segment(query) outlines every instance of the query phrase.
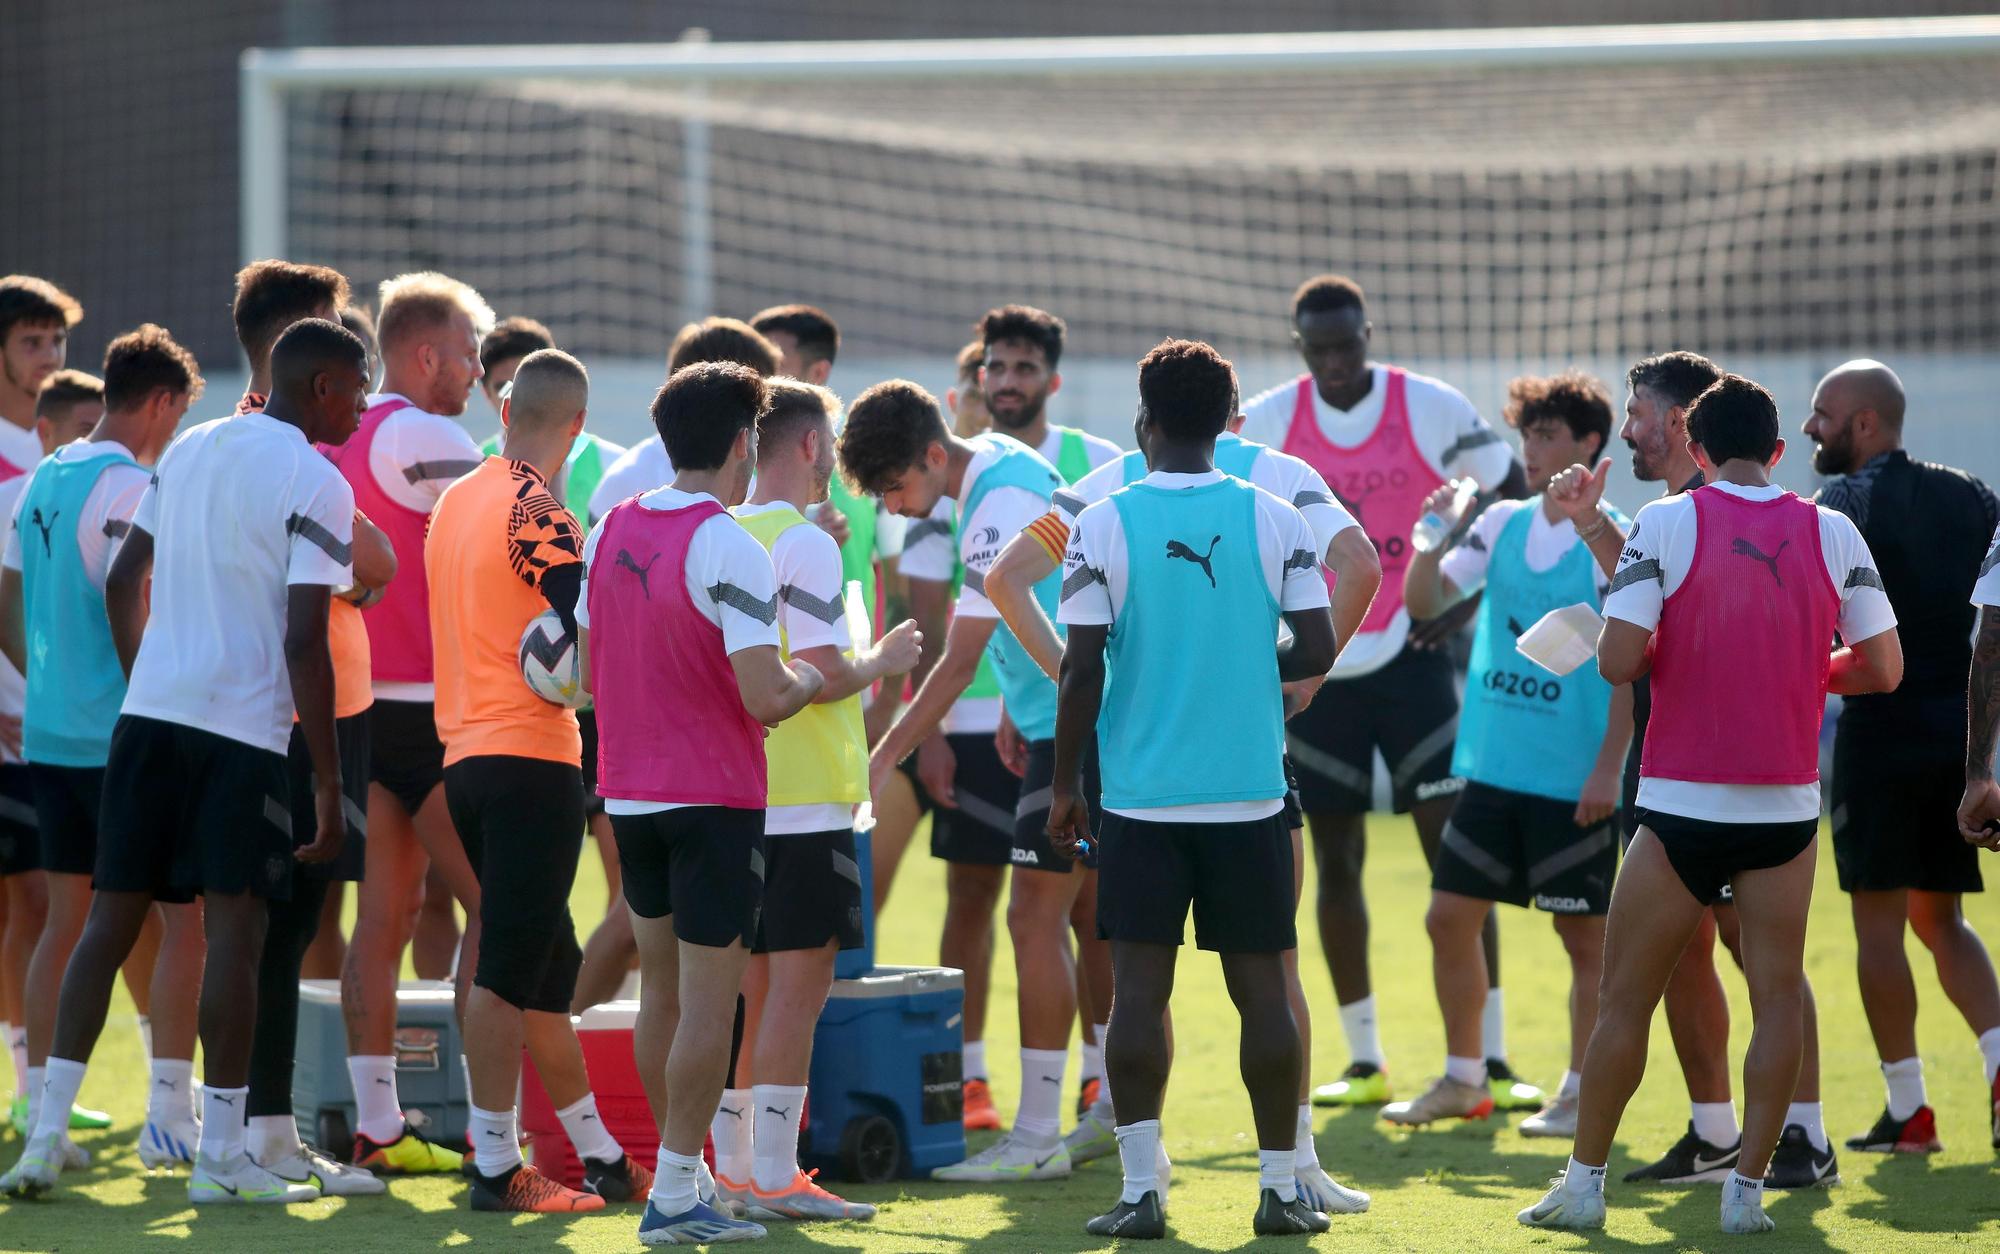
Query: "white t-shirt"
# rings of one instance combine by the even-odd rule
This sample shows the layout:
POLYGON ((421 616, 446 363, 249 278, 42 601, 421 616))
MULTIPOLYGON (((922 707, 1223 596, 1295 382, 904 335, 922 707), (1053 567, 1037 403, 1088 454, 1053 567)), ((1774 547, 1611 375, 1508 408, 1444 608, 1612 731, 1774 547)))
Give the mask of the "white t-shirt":
MULTIPOLYGON (((845 613, 845 590, 840 549, 831 536, 815 525, 795 526, 780 535, 770 552, 778 593, 777 619, 794 657, 801 650, 829 645, 846 651, 853 643, 845 613)), ((853 806, 836 802, 769 807, 765 820, 765 835, 786 835, 832 831, 853 825, 853 806)), ((741 518, 792 507, 782 502, 760 505, 745 504, 734 511, 741 518)))
MULTIPOLYGON (((956 571, 957 553, 952 541, 957 504, 949 498, 941 497, 926 518, 906 521, 903 550, 899 568, 905 578, 947 583, 956 571)), ((952 706, 944 721, 943 729, 947 735, 994 734, 998 729, 1002 712, 1002 703, 999 697, 962 695, 952 706)))
MULTIPOLYGON (((1406 371, 1405 396, 1413 442, 1419 455, 1439 478, 1469 477, 1491 492, 1507 477, 1515 459, 1511 448, 1458 390, 1435 378, 1406 371)), ((1352 410, 1338 410, 1324 401, 1315 388, 1308 387, 1320 433, 1336 447, 1353 448, 1365 443, 1380 423, 1387 393, 1386 366, 1376 364, 1370 391, 1352 410)), ((1377 670, 1401 652, 1410 631, 1407 611, 1401 609, 1382 631, 1360 633, 1343 648, 1330 676, 1339 679, 1353 678, 1377 670)), ((1298 391, 1299 376, 1255 396, 1244 406, 1245 420, 1240 433, 1245 439, 1282 449, 1290 429, 1298 391)))
MULTIPOLYGON (((722 631, 726 654, 760 646, 779 647, 777 584, 771 558, 762 545, 726 513, 702 521, 691 537, 682 577, 693 607, 722 631)), ((687 508, 703 500, 717 501, 710 493, 689 493, 667 486, 643 494, 640 506, 662 512, 687 508)), ((602 534, 602 520, 590 529, 583 553, 584 574, 576 614, 579 625, 588 630, 589 580, 602 534)), ((677 804, 605 797, 607 813, 633 815, 683 808, 677 804)), ((599 682, 615 682, 615 677, 598 677, 599 682)))
POLYGON ((0 458, 21 469, 24 473, 32 471, 44 456, 40 437, 32 424, 22 427, 4 418, 0 418, 0 458))
MULTIPOLYGON (((1249 482, 1299 509, 1314 534, 1318 555, 1323 562, 1334 537, 1359 524, 1331 493, 1323 478, 1306 461, 1265 445, 1256 445, 1259 451, 1250 466, 1249 482)), ((1055 504, 1072 526, 1083 508, 1105 498, 1125 485, 1122 455, 1115 466, 1101 467, 1073 485, 1056 493, 1055 504)))
MULTIPOLYGON (((24 716, 25 709, 25 678, 4 655, 0 655, 0 713, 18 719, 24 716)), ((0 509, 11 520, 18 511, 18 503, 32 474, 21 474, 0 483, 0 509)), ((19 550, 14 537, 14 523, 10 521, 6 524, 7 532, 6 546, 11 553, 19 550)), ((0 763, 14 764, 23 760, 18 754, 0 748, 0 763)), ((0 425, 13 425, 0 420, 0 425)), ((20 568, 17 560, 14 568, 20 568)))
MULTIPOLYGON (((1522 509, 1533 509, 1525 544, 1524 559, 1530 572, 1543 573, 1555 567, 1580 540, 1572 522, 1566 518, 1551 521, 1545 508, 1536 508, 1541 498, 1526 500, 1504 500, 1495 502, 1475 519, 1464 541, 1446 553, 1440 565, 1441 571, 1462 596, 1470 596, 1485 585, 1492 550, 1506 527, 1522 509)), ((1600 599, 1611 582, 1594 560, 1591 565, 1600 599)))
MULTIPOLYGON (((1124 607, 1129 570, 1127 548, 1120 515, 1114 503, 1102 500, 1087 507, 1075 521, 1065 559, 1064 595, 1057 619, 1066 626, 1112 625, 1124 607), (1088 570, 1091 577, 1077 580, 1078 573, 1088 570)), ((1256 527, 1259 563, 1267 587, 1283 612, 1328 607, 1328 591, 1315 559, 1315 536, 1300 511, 1275 495, 1259 490, 1256 495, 1256 527)), ((1265 818, 1282 810, 1283 797, 1269 799, 1113 810, 1123 816, 1157 822, 1242 822, 1265 818)), ((1142 483, 1167 490, 1186 490, 1220 482, 1224 477, 1218 470, 1200 474, 1150 473, 1142 483)))
MULTIPOLYGON (((1603 608, 1604 615, 1656 631, 1666 599, 1680 588, 1691 567, 1696 551, 1697 515, 1692 492, 1647 503, 1636 516, 1603 608)), ((1819 784, 1749 785, 1682 781, 1642 775, 1637 796, 1638 806, 1688 818, 1718 822, 1782 822, 1814 819, 1821 813, 1819 784)), ((1865 641, 1897 625, 1865 541, 1848 516, 1821 506, 1818 510, 1821 550, 1829 578, 1841 596, 1837 630, 1845 642, 1865 641)), ((1749 501, 1769 501, 1783 494, 1784 488, 1717 483, 1715 489, 1749 501)))
POLYGON ((288 588, 295 585, 350 587, 354 495, 345 478, 294 426, 258 412, 209 421, 186 431, 166 450, 133 515, 132 528, 152 534, 155 547, 150 616, 134 664, 122 712, 207 730, 282 756, 287 752, 295 712, 285 647, 288 588))
POLYGON ((1084 444, 1090 469, 1094 471, 1108 462, 1120 459, 1125 450, 1114 442, 1079 429, 1062 427, 1050 422, 1044 439, 1037 450, 1052 466, 1061 467, 1061 456, 1065 430, 1074 430, 1084 444))
POLYGON ((1973 604, 1984 606, 2000 606, 2000 529, 1996 529, 1987 553, 1982 562, 1979 576, 1972 593, 1973 604))
POLYGON ((607 467, 591 497, 588 508, 592 525, 623 500, 669 484, 676 475, 662 440, 655 435, 640 441, 627 449, 607 467))

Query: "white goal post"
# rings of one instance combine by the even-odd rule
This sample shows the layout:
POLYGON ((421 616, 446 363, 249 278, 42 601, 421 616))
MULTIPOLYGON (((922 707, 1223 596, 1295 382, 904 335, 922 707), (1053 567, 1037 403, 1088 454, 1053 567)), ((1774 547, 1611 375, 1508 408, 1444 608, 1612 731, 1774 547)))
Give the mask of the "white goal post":
MULTIPOLYGON (((1844 58, 1968 56, 2000 52, 2000 16, 1570 27, 1412 32, 711 44, 698 39, 668 44, 250 49, 241 56, 241 250, 244 261, 287 254, 287 99, 295 93, 331 90, 466 87, 526 79, 678 85, 694 89, 713 83, 880 80, 913 77, 1163 74, 1353 73, 1415 68, 1550 67, 1721 61, 1795 62, 1844 58)), ((681 163, 682 311, 691 318, 710 313, 714 289, 705 123, 689 123, 687 159, 681 163)))

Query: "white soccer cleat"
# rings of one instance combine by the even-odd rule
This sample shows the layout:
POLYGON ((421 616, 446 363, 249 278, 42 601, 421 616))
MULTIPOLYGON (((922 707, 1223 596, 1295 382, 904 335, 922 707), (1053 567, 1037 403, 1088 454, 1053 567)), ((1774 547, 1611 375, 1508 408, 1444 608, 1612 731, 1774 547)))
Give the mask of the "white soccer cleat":
POLYGON ((57 1137, 57 1148, 61 1170, 67 1171, 84 1169, 90 1166, 92 1158, 89 1152, 78 1145, 65 1133, 57 1137))
POLYGON ((1079 1120, 1075 1127, 1064 1137, 1063 1142, 1069 1152, 1072 1165, 1078 1165, 1116 1154, 1118 1149, 1113 1118, 1108 1107, 1093 1106, 1079 1120))
POLYGON ((189 1200, 196 1205, 253 1203, 262 1204, 288 1204, 316 1201, 322 1194, 313 1184, 287 1181, 255 1163, 247 1154, 240 1153, 227 1162, 218 1163, 197 1154, 189 1189, 189 1200))
POLYGON ((1550 1190, 1540 1202, 1519 1212, 1517 1218, 1521 1224, 1535 1227, 1580 1230, 1604 1228, 1606 1208, 1603 1192, 1595 1190, 1575 1192, 1567 1191, 1563 1176, 1552 1179, 1550 1190))
POLYGON ((932 1180, 957 1183, 997 1183, 1059 1179, 1068 1177, 1073 1170, 1067 1147, 1060 1140, 1051 1148, 1031 1148, 1009 1133, 987 1149, 961 1162, 934 1169, 931 1174, 932 1180))
POLYGON ((1156 1158, 1156 1170, 1157 1190, 1162 1211, 1166 1210, 1172 1181, 1173 1165, 1162 1142, 1159 1146, 1156 1158))
POLYGON ((184 1120, 160 1121, 150 1120, 143 1126, 137 1147, 142 1166, 150 1171, 193 1165, 199 1143, 200 1125, 191 1118, 184 1120))
POLYGON ((1560 1094, 1539 1111, 1523 1120, 1519 1126, 1519 1132, 1523 1137, 1573 1139, 1576 1133, 1579 1103, 1578 1097, 1573 1094, 1566 1097, 1560 1094))
POLYGON ((1371 1207, 1370 1194, 1342 1185, 1317 1165, 1295 1171, 1295 1182, 1298 1194, 1313 1210, 1330 1215, 1365 1213, 1371 1207))
POLYGON ((68 1138, 36 1137, 28 1141, 19 1159, 0 1179, 0 1192, 12 1197, 35 1198, 53 1188, 62 1169, 62 1152, 57 1142, 68 1138))
POLYGON ((275 1160, 258 1165, 282 1181, 296 1185, 308 1185, 317 1189, 321 1196, 372 1196, 387 1192, 387 1183, 363 1168, 337 1162, 308 1146, 297 1146, 289 1153, 275 1160))

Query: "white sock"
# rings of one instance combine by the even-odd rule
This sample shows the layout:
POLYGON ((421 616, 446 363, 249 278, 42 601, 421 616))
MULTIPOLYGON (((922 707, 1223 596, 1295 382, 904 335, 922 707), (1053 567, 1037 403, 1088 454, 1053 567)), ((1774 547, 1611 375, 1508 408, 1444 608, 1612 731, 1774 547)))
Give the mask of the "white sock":
POLYGON ((1602 1194, 1607 1168, 1603 1165, 1591 1166, 1571 1157, 1564 1173, 1562 1186, 1565 1192, 1576 1195, 1602 1194))
POLYGON ((690 1156, 675 1153, 662 1146, 657 1156, 654 1187, 650 1195, 651 1205, 663 1216, 674 1217, 693 1209, 698 1203, 698 1181, 702 1158, 700 1154, 690 1156))
POLYGON ((249 1117, 247 1125, 247 1147, 252 1159, 261 1165, 268 1165, 279 1161, 300 1150, 302 1146, 294 1116, 287 1114, 249 1117))
POLYGON ((34 1127, 34 1136, 59 1136, 67 1133, 69 1114, 77 1099, 87 1067, 87 1063, 50 1056, 45 1063, 40 1109, 34 1127))
POLYGON ((1691 1119, 1696 1135, 1709 1144, 1722 1148, 1734 1147, 1740 1142, 1741 1136, 1732 1101, 1709 1103, 1691 1103, 1691 1119))
POLYGON ((1079 1083, 1086 1086, 1091 1079, 1101 1079, 1103 1072, 1103 1052, 1100 1038, 1097 1042, 1085 1039, 1080 1042, 1080 1064, 1079 1083))
POLYGON ((468 1106, 470 1106, 473 1087, 469 1064, 469 1060, 465 1054, 459 1054, 459 1060, 462 1080, 464 1084, 464 1090, 468 1106))
POLYGON ((1147 1192, 1159 1189, 1158 1170, 1161 1130, 1160 1120, 1154 1119, 1117 1127, 1115 1131, 1124 1177, 1121 1201, 1128 1204, 1137 1204, 1147 1192))
POLYGON ((962 1077, 967 1080, 989 1080, 983 1040, 964 1042, 962 1058, 962 1077))
POLYGON ((1760 1178, 1750 1179, 1733 1170, 1724 1182, 1722 1193, 1722 1204, 1725 1208, 1733 1204, 1745 1204, 1763 1208, 1764 1179, 1760 1178))
POLYGON ((1067 1050, 1037 1050, 1024 1048, 1020 1051, 1021 1067, 1021 1090, 1013 1134, 1034 1146, 1044 1148, 1053 1143, 1060 1131, 1064 1073, 1067 1061, 1067 1050))
POLYGON ((491 1111, 469 1106, 469 1130, 474 1147, 476 1169, 484 1176, 491 1178, 502 1176, 523 1163, 516 1127, 515 1111, 511 1108, 500 1111, 491 1111))
POLYGON ((1574 1070, 1566 1070, 1562 1078, 1557 1095, 1559 1099, 1574 1098, 1580 1094, 1580 1073, 1574 1070))
POLYGON ((194 1064, 191 1060, 155 1058, 149 1068, 151 1076, 148 1091, 148 1120, 153 1122, 180 1123, 191 1121, 193 1116, 192 1093, 194 1064))
POLYGON ((601 1163, 621 1163, 625 1156, 623 1149, 608 1132, 599 1114, 594 1094, 587 1092, 582 1099, 555 1112, 579 1157, 601 1163))
POLYGON ((1883 1062, 1881 1066, 1886 1088, 1888 1112, 1893 1119, 1901 1121, 1911 1118, 1919 1108, 1927 1104, 1927 1092, 1923 1074, 1923 1064, 1920 1057, 1914 1056, 1893 1062, 1883 1062))
POLYGON ((753 1092, 749 1089, 725 1089, 711 1123, 711 1135, 714 1147, 714 1168, 716 1176, 738 1187, 750 1182, 754 1171, 753 1148, 753 1092))
POLYGON ((1349 1049, 1351 1062, 1382 1066, 1383 1054, 1376 1015, 1375 998, 1371 995, 1339 1006, 1339 1014, 1349 1049))
POLYGON ((43 1089, 46 1077, 46 1067, 31 1066, 25 1071, 24 1090, 28 1099, 28 1107, 26 1127, 31 1135, 37 1127, 43 1089))
POLYGON ((244 1153, 246 1130, 245 1115, 248 1087, 224 1088, 205 1086, 203 1096, 203 1115, 197 1153, 198 1157, 217 1164, 227 1164, 244 1153))
POLYGON ((1787 1125, 1799 1125, 1805 1128, 1812 1145, 1818 1150, 1824 1152, 1830 1149, 1829 1139, 1824 1127, 1821 1102, 1794 1102, 1789 1105, 1785 1121, 1787 1125))
POLYGON ((1310 1102, 1301 1102, 1298 1108, 1296 1127, 1295 1154, 1295 1169, 1301 1172, 1318 1167, 1313 1121, 1313 1109, 1310 1102))
POLYGON ((1487 1080, 1487 1072, 1485 1060, 1481 1058, 1467 1058, 1447 1056, 1445 1066, 1445 1074, 1450 1078, 1464 1084, 1476 1086, 1484 1086, 1487 1080))
POLYGON ((137 1029, 141 1039, 142 1050, 149 1064, 153 1056, 153 1046, 152 1031, 149 1016, 139 1014, 136 1018, 137 1029))
POLYGON ((1495 987, 1488 989, 1482 1020, 1482 1045, 1484 1057, 1488 1059, 1503 1060, 1507 1057, 1505 1042, 1504 1015, 1504 995, 1502 989, 1495 987))
POLYGON ((1990 1087, 1996 1075, 2000 1075, 2000 1027, 1994 1027, 1981 1034, 1978 1038, 1978 1046, 1982 1055, 1987 1083, 1990 1087))
POLYGON ((751 1089, 756 1109, 753 1154, 754 1187, 767 1193, 776 1192, 789 1186, 798 1173, 797 1150, 800 1118, 807 1091, 806 1086, 792 1086, 757 1084, 751 1089))
POLYGON ((1288 1203, 1296 1201, 1295 1152, 1290 1149, 1275 1150, 1259 1149, 1259 1188, 1276 1190, 1280 1201, 1288 1203))
POLYGON ((403 1134, 404 1121, 397 1086, 394 1056, 350 1056, 347 1063, 357 1108, 357 1132, 379 1143, 393 1142, 403 1134))

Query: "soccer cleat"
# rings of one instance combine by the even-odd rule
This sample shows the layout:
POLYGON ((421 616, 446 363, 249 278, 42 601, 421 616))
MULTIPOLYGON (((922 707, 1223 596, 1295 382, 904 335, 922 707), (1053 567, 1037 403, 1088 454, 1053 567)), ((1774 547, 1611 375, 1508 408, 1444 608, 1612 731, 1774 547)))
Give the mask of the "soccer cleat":
POLYGON ((1936 1153, 1943 1149, 1937 1134, 1935 1114, 1930 1106, 1921 1106, 1909 1119, 1897 1121, 1886 1108, 1870 1131, 1846 1139, 1844 1146, 1852 1151, 1871 1153, 1936 1153))
POLYGON ((1772 1231, 1776 1225, 1763 1208, 1760 1200, 1749 1201, 1725 1199, 1721 1208, 1720 1225, 1722 1232, 1730 1234, 1748 1234, 1772 1231))
POLYGON ((1335 1082, 1315 1088, 1312 1095, 1312 1104, 1320 1106, 1351 1106, 1380 1105, 1390 1101, 1391 1093, 1385 1069, 1374 1063, 1354 1062, 1335 1082))
POLYGON ((1102 1080, 1096 1076, 1081 1081, 1075 1111, 1079 1120, 1099 1103, 1102 1092, 1102 1080))
POLYGON ((664 1216, 649 1199, 638 1233, 638 1239, 642 1245, 705 1245, 758 1240, 767 1236, 766 1230, 758 1224, 731 1218, 698 1201, 693 1208, 674 1216, 664 1216))
POLYGON ((654 1183, 653 1172, 628 1154, 615 1164, 588 1159, 584 1160, 583 1191, 599 1196, 609 1203, 625 1203, 645 1198, 652 1190, 654 1183))
POLYGON ((814 1180, 817 1172, 798 1171, 791 1182, 782 1190, 767 1192, 751 1185, 748 1218, 754 1220, 780 1221, 845 1220, 867 1220, 876 1217, 877 1208, 871 1204, 850 1202, 818 1186, 814 1180))
POLYGON ((1148 1190, 1138 1203, 1126 1203, 1122 1199, 1107 1213, 1092 1218, 1085 1223, 1085 1232, 1092 1236, 1134 1240, 1164 1239, 1166 1233, 1164 1208, 1157 1192, 1148 1190))
POLYGON ((76 1144, 65 1134, 59 1135, 56 1148, 60 1167, 63 1171, 81 1170, 90 1166, 92 1159, 90 1153, 76 1144))
POLYGON ((739 1220, 746 1217, 751 1200, 751 1186, 749 1182, 738 1182, 722 1176, 713 1176, 714 1188, 706 1195, 702 1195, 698 1184, 698 1201, 739 1220))
POLYGON ((1382 1119, 1403 1126, 1418 1126, 1445 1118, 1486 1119, 1494 1112, 1495 1100, 1485 1086, 1464 1083, 1442 1075, 1422 1094, 1413 1100, 1391 1103, 1382 1109, 1382 1119))
POLYGON ((991 1146, 959 1163, 936 1168, 931 1173, 932 1180, 955 1183, 992 1183, 1047 1180, 1065 1178, 1071 1174, 1072 1163, 1066 1146, 1060 1140, 1051 1148, 1032 1148, 1008 1134, 991 1146))
POLYGON ((279 1179, 294 1184, 311 1185, 324 1197, 381 1195, 387 1191, 387 1183, 364 1169, 337 1162, 312 1146, 299 1145, 280 1158, 259 1165, 279 1179))
POLYGON ((194 1165, 201 1126, 190 1118, 182 1121, 166 1121, 148 1120, 142 1130, 138 1145, 138 1154, 143 1167, 150 1171, 168 1169, 182 1165, 194 1165))
POLYGON ((1253 1220, 1253 1232, 1259 1236, 1316 1234, 1328 1231, 1332 1225, 1330 1219, 1312 1208, 1301 1197, 1289 1202, 1281 1201, 1274 1189, 1266 1188, 1261 1192, 1260 1202, 1253 1220))
POLYGON ((283 1179, 252 1161, 247 1154, 240 1153, 226 1162, 217 1162, 197 1154, 189 1187, 189 1201, 197 1205, 224 1204, 289 1204, 316 1201, 321 1195, 320 1189, 311 1183, 297 1183, 283 1179))
MULTIPOLYGON (((113 1121, 106 1112, 92 1110, 72 1104, 68 1126, 70 1130, 101 1130, 109 1128, 113 1121)), ((15 1131, 24 1136, 31 1136, 34 1129, 27 1126, 29 1101, 25 1093, 14 1097, 9 1113, 9 1119, 15 1131)))
POLYGON ((1594 1189, 1574 1193, 1566 1189, 1564 1176, 1557 1176, 1551 1180, 1551 1188, 1541 1201, 1517 1213, 1517 1220, 1523 1225, 1542 1228, 1557 1228, 1579 1230, 1604 1228, 1606 1208, 1602 1190, 1594 1189))
POLYGON ((993 1102, 988 1080, 975 1078, 963 1081, 963 1125, 966 1130, 980 1130, 1001 1131, 1003 1126, 1000 1116, 993 1102))
POLYGON ((1070 1133, 1065 1136, 1063 1143, 1068 1148, 1072 1165, 1078 1165, 1117 1153, 1117 1142, 1113 1120, 1108 1107, 1101 1112, 1095 1108, 1085 1113, 1070 1133))
POLYGON ((1831 1146, 1822 1152, 1813 1144, 1805 1128, 1797 1123, 1785 1127, 1768 1165, 1764 1180, 1765 1187, 1778 1189, 1829 1188, 1840 1183, 1837 1158, 1831 1146))
POLYGON ((1578 1116, 1579 1098, 1575 1093, 1567 1096, 1559 1094, 1539 1111, 1523 1120, 1519 1126, 1520 1135, 1531 1138, 1554 1138, 1571 1139, 1575 1136, 1578 1116))
POLYGON ((63 1167, 61 1151, 56 1138, 31 1138, 14 1166, 0 1177, 0 1191, 11 1197, 35 1198, 53 1188, 63 1167))
POLYGON ((1294 1176, 1298 1195, 1312 1210, 1328 1215, 1365 1213, 1371 1206, 1370 1194, 1342 1185, 1317 1165, 1297 1171, 1294 1176))
POLYGON ((471 1175, 470 1204, 472 1210, 491 1212, 559 1213, 593 1212, 604 1209, 605 1200, 597 1195, 567 1188, 525 1163, 498 1177, 489 1177, 475 1170, 471 1175))
POLYGON ((1659 1161, 1627 1172, 1623 1178, 1627 1183, 1681 1184, 1718 1183, 1726 1179, 1740 1158, 1741 1143, 1728 1147, 1717 1146, 1700 1139, 1690 1121, 1686 1133, 1659 1161))
POLYGON ((1488 1059, 1486 1063, 1488 1075, 1487 1086, 1493 1098, 1496 1110, 1507 1112, 1522 1110, 1538 1110, 1547 1104, 1547 1096, 1541 1088, 1518 1078, 1505 1059, 1488 1059))
POLYGON ((472 1173, 466 1168, 467 1156, 426 1139, 407 1121, 401 1135, 389 1142, 378 1142, 360 1132, 355 1135, 351 1163, 378 1175, 392 1175, 463 1172, 470 1178, 472 1173))

